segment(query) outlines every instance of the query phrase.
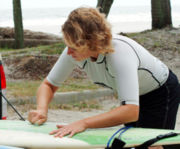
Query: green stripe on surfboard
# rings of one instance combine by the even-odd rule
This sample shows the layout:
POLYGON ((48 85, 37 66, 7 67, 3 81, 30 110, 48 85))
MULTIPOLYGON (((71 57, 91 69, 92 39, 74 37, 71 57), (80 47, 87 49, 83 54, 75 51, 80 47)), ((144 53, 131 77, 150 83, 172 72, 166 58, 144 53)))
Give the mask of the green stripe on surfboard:
MULTIPOLYGON (((161 134, 165 134, 171 132, 173 132, 180 133, 180 130, 172 131, 172 130, 152 129, 135 128, 131 128, 124 133, 121 138, 124 142, 125 141, 128 146, 140 144, 161 134)), ((48 134, 51 131, 56 129, 56 123, 46 123, 40 126, 35 125, 31 125, 29 122, 25 121, 18 121, 4 120, 0 120, 0 129, 7 130, 13 130, 31 132, 35 132, 48 134)), ((109 139, 119 128, 117 127, 111 127, 113 128, 99 129, 90 129, 86 131, 75 135, 73 138, 76 139, 84 141, 92 145, 106 145, 109 139)), ((159 141, 159 143, 166 144, 173 144, 173 142, 177 143, 178 141, 180 145, 180 135, 178 135, 178 136, 166 139, 164 139, 161 141, 159 141)))
MULTIPOLYGON (((180 129, 179 131, 166 130, 154 129, 133 128, 131 128, 121 135, 121 139, 126 142, 127 145, 125 146, 137 145, 141 144, 146 141, 150 139, 154 138, 159 135, 166 134, 170 132, 173 132, 180 133, 180 129)), ((75 136, 76 139, 79 139, 87 142, 90 144, 94 145, 107 144, 108 141, 111 136, 118 130, 117 127, 116 128, 102 129, 93 130, 87 131, 83 133, 80 133, 75 136)), ((162 140, 157 143, 164 144, 180 144, 180 136, 179 134, 178 136, 165 139, 162 140), (178 141, 179 143, 177 143, 178 141)), ((116 137, 120 134, 118 134, 114 137, 116 137)))
MULTIPOLYGON (((44 124, 39 126, 37 125, 33 125, 31 124, 27 121, 18 121, 4 120, 0 120, 0 129, 7 130, 14 130, 21 131, 32 132, 43 133, 47 134, 53 130, 57 129, 56 126, 57 123, 52 123, 48 122, 44 124)), ((117 129, 117 128, 112 131, 104 131, 102 128, 99 132, 98 130, 99 133, 97 133, 97 130, 88 130, 82 133, 77 134, 74 136, 72 137, 75 139, 81 140, 93 145, 106 144, 109 138, 117 129)))
MULTIPOLYGON (((133 143, 133 145, 137 145, 141 144, 150 139, 157 137, 159 135, 161 135, 166 134, 171 132, 180 133, 180 130, 171 130, 157 129, 153 129, 137 128, 134 128, 130 129, 125 133, 122 136, 122 140, 126 142, 127 144, 131 146, 133 143)), ((177 136, 168 138, 158 141, 157 145, 158 144, 180 144, 180 135, 177 136)))
POLYGON ((45 133, 47 134, 51 131, 56 129, 56 124, 52 123, 46 123, 40 126, 36 125, 33 125, 31 124, 27 121, 17 121, 11 120, 13 121, 9 120, 0 120, 0 129, 7 130, 16 130, 20 131, 33 132, 45 133))

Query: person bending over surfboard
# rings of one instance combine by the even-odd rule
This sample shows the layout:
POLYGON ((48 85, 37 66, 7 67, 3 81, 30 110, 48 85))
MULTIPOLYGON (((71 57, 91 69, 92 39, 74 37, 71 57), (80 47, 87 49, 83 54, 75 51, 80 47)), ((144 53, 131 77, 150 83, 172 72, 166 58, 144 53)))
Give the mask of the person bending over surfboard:
POLYGON ((128 37, 117 35, 111 33, 111 28, 104 15, 100 13, 97 9, 85 7, 81 7, 72 11, 65 22, 62 27, 63 38, 65 43, 67 46, 48 75, 44 80, 40 86, 37 93, 37 109, 29 112, 28 120, 33 124, 42 124, 47 120, 48 106, 54 94, 58 88, 66 79, 73 69, 78 66, 82 68, 93 81, 97 84, 105 86, 117 92, 120 105, 116 108, 105 113, 83 119, 67 125, 57 125, 58 129, 51 132, 56 137, 62 137, 66 135, 72 136, 89 128, 97 128, 108 127, 122 124, 129 125, 133 125, 134 127, 153 128, 174 129, 178 107, 180 100, 180 85, 176 76, 165 64, 151 54, 142 46, 128 37))

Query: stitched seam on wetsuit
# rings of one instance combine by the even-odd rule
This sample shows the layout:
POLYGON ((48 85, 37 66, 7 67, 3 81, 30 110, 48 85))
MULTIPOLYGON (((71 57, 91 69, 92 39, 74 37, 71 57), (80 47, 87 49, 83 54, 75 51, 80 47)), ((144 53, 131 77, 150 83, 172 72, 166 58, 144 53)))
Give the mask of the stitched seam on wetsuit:
POLYGON ((122 105, 126 105, 126 101, 124 99, 121 103, 122 105))
POLYGON ((106 56, 104 62, 105 62, 105 66, 106 70, 111 77, 114 78, 115 78, 110 72, 107 66, 107 65, 106 56))
POLYGON ((137 67, 140 67, 141 63, 140 57, 139 56, 135 49, 131 44, 124 40, 116 38, 112 38, 114 39, 122 41, 129 45, 133 50, 135 53, 139 61, 139 66, 137 67))
POLYGON ((84 63, 82 68, 80 69, 84 69, 87 63, 87 59, 84 63))
POLYGON ((169 104, 170 100, 169 95, 170 92, 168 87, 165 83, 165 85, 167 92, 167 97, 166 101, 167 101, 166 107, 165 116, 163 124, 163 128, 166 128, 167 118, 168 118, 169 104))
POLYGON ((93 83, 104 87, 105 87, 109 88, 113 90, 113 88, 103 83, 99 82, 95 82, 93 83))
POLYGON ((101 62, 97 62, 97 64, 100 64, 104 62, 106 57, 104 56, 103 60, 101 62))
POLYGON ((150 73, 154 79, 159 85, 160 88, 161 84, 158 80, 153 74, 150 70, 143 68, 138 68, 138 70, 144 70, 150 73))
POLYGON ((108 67, 107 66, 106 56, 104 56, 103 60, 101 62, 97 62, 97 64, 102 64, 104 61, 105 65, 105 68, 109 75, 113 78, 115 78, 109 71, 108 67))

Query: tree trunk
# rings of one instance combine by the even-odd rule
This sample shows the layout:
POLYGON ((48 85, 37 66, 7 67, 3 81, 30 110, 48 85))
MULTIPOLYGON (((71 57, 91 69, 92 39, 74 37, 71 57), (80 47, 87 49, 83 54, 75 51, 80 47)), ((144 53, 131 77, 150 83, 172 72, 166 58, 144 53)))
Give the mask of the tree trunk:
POLYGON ((98 0, 97 6, 95 7, 100 8, 100 12, 105 14, 106 16, 107 17, 109 13, 109 12, 114 0, 98 0))
POLYGON ((171 9, 171 7, 170 0, 151 0, 151 5, 152 21, 152 29, 160 29, 168 26, 171 27, 172 27, 171 9))
POLYGON ((170 25, 168 26, 172 27, 172 23, 171 10, 171 5, 170 0, 165 0, 164 5, 165 3, 165 7, 164 11, 167 25, 170 25))
POLYGON ((15 48, 23 48, 24 46, 24 38, 23 27, 22 18, 21 5, 21 1, 19 0, 13 0, 13 11, 14 23, 15 39, 15 48))

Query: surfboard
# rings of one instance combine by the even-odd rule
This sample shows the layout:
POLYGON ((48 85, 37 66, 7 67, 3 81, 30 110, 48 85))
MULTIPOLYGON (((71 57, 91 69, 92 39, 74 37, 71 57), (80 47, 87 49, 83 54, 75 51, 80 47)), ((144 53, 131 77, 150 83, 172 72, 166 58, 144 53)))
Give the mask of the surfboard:
POLYGON ((22 148, 17 147, 19 148, 16 147, 6 146, 5 146, 0 145, 0 149, 24 149, 22 148))
MULTIPOLYGON (((56 129, 56 123, 52 123, 48 122, 40 126, 30 124, 28 121, 22 121, 4 120, 0 120, 0 145, 4 145, 32 149, 82 149, 105 148, 110 138, 120 127, 115 127, 95 129, 90 129, 84 132, 76 134, 72 138, 66 137, 60 138, 56 138, 48 133, 56 129)), ((124 147, 135 147, 143 143, 148 140, 160 135, 166 134, 170 132, 180 133, 180 130, 171 130, 155 129, 135 128, 131 128, 121 135, 121 139, 126 143, 124 147)), ((164 139, 155 143, 154 145, 163 145, 176 144, 180 144, 180 135, 164 139)), ((118 134, 114 137, 116 137, 120 134, 118 134)))

